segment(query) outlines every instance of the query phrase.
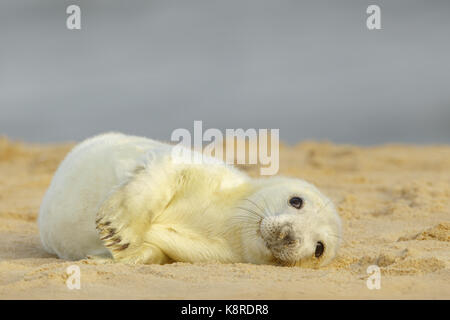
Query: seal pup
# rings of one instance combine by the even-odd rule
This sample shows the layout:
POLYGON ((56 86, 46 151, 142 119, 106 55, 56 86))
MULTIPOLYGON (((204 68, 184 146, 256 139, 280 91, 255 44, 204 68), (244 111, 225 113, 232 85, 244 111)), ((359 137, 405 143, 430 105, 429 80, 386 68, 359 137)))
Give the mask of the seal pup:
POLYGON ((42 202, 38 219, 41 241, 46 250, 64 259, 75 260, 91 257, 101 257, 127 263, 162 264, 172 262, 200 262, 213 261, 227 263, 275 264, 289 266, 321 266, 331 261, 336 254, 341 240, 341 222, 332 202, 311 184, 299 179, 276 176, 261 178, 253 178, 220 160, 211 157, 199 164, 176 161, 173 150, 174 146, 146 138, 115 133, 107 133, 86 140, 75 147, 66 157, 57 170, 42 202))

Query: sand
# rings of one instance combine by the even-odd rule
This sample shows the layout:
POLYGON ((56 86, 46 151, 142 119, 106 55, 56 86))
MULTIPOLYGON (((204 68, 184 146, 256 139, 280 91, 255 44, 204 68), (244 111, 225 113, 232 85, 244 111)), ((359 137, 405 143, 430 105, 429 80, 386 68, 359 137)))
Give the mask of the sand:
MULTIPOLYGON (((117 263, 106 264, 89 260, 65 261, 45 252, 40 243, 36 221, 41 200, 59 163, 74 143, 55 145, 34 145, 10 141, 6 138, 0 138, 0 299, 261 299, 405 299, 450 299, 450 146, 421 146, 387 145, 372 147, 360 147, 322 142, 304 142, 292 147, 282 146, 280 152, 280 174, 301 177, 315 184, 334 201, 343 220, 344 242, 337 258, 329 265, 320 269, 314 269, 251 265, 247 264, 177 263, 166 265, 128 265, 117 263), (81 271, 81 288, 70 290, 66 285, 67 278, 66 267, 77 264, 81 271), (381 272, 381 288, 370 290, 366 284, 368 277, 366 270, 369 265, 379 265, 381 272)), ((248 174, 255 175, 258 168, 247 167, 248 174)))

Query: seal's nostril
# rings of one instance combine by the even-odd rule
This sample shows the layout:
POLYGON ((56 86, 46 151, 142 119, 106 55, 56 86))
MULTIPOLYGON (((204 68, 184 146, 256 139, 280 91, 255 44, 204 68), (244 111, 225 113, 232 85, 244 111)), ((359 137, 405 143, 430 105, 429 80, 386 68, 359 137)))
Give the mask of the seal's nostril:
POLYGON ((288 232, 285 230, 283 230, 279 233, 278 238, 280 240, 285 240, 288 235, 288 232))
POLYGON ((292 232, 290 227, 288 226, 283 226, 279 231, 278 236, 278 240, 283 241, 290 236, 291 231, 292 232))
POLYGON ((323 243, 319 241, 318 243, 317 241, 315 253, 315 257, 318 258, 322 255, 324 251, 324 247, 323 243))
POLYGON ((279 232, 277 236, 277 240, 278 240, 280 244, 290 246, 294 245, 299 242, 299 241, 295 235, 295 234, 290 226, 284 226, 279 232))

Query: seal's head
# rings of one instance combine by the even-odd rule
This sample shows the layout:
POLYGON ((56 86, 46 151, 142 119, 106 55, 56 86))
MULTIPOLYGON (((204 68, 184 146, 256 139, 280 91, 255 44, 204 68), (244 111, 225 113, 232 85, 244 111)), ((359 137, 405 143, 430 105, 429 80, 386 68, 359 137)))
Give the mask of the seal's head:
POLYGON ((245 254, 248 261, 254 263, 273 263, 288 266, 321 266, 331 261, 336 255, 341 239, 341 221, 332 202, 326 197, 314 186, 300 179, 274 177, 259 180, 259 186, 255 192, 241 202, 240 209, 252 213, 250 218, 242 227, 242 239, 245 243, 245 254))

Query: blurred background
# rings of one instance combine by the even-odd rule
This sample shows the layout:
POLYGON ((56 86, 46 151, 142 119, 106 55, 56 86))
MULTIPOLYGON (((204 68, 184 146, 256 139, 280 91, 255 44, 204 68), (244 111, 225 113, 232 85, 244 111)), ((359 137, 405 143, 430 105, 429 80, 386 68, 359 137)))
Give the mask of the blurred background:
POLYGON ((279 128, 281 140, 292 144, 307 139, 367 145, 391 142, 422 143, 450 143, 450 0, 348 1, 250 0, 161 0, 157 1, 131 0, 127 1, 111 0, 70 1, 52 0, 1 0, 0 5, 0 135, 32 142, 79 140, 96 133, 114 130, 168 141, 175 128, 193 129, 193 120, 203 120, 203 128, 279 128), (368 31, 366 9, 371 3, 381 6, 382 30, 368 31), (71 3, 81 6, 81 30, 68 30, 66 9, 71 3))

